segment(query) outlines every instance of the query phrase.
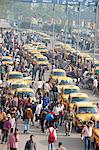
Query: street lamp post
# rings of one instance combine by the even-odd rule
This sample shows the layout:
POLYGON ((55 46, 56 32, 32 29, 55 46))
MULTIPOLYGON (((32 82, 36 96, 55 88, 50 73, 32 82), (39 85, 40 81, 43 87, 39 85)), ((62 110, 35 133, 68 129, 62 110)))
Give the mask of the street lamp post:
POLYGON ((97 0, 95 7, 95 30, 94 43, 94 49, 93 54, 94 52, 93 59, 93 63, 95 59, 95 54, 97 43, 97 34, 98 30, 99 18, 99 13, 98 15, 99 11, 99 2, 97 0))
POLYGON ((66 23, 65 26, 65 45, 67 41, 68 31, 68 2, 66 1, 65 14, 66 23))
POLYGON ((54 48, 55 36, 55 4, 53 4, 53 29, 52 42, 52 49, 54 55, 54 48))
POLYGON ((76 53, 77 54, 78 54, 79 44, 80 34, 79 36, 80 32, 80 1, 78 4, 77 10, 78 14, 77 12, 78 16, 77 17, 78 22, 77 20, 78 24, 77 22, 78 26, 78 29, 77 40, 76 53))

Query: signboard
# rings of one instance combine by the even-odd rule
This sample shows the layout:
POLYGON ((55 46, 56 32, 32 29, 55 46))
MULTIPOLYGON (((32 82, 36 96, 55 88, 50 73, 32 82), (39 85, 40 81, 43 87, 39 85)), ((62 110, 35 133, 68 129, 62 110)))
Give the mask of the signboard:
POLYGON ((90 3, 98 2, 98 0, 15 0, 17 1, 24 2, 37 3, 47 3, 60 4, 73 3, 73 4, 76 3, 80 2, 81 3, 85 4, 89 2, 90 3))

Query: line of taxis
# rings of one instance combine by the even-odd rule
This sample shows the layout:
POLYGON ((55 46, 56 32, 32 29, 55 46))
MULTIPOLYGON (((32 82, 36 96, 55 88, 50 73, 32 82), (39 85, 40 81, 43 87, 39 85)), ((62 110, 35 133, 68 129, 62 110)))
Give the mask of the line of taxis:
POLYGON ((88 60, 93 62, 94 60, 95 69, 94 70, 94 74, 95 72, 98 76, 99 72, 99 59, 98 61, 95 57, 94 59, 92 54, 92 56, 88 53, 81 52, 76 50, 77 49, 72 48, 70 44, 65 44, 61 42, 57 43, 56 42, 54 49, 55 52, 57 53, 63 51, 61 50, 65 50, 66 54, 66 55, 71 53, 72 54, 74 55, 72 56, 77 55, 81 57, 86 59, 84 60, 88 60))
MULTIPOLYGON (((15 94, 19 96, 20 97, 25 97, 23 96, 27 97, 27 96, 31 99, 31 103, 33 101, 36 101, 35 95, 33 89, 30 88, 30 86, 32 82, 32 78, 29 76, 25 76, 25 74, 21 72, 17 71, 9 71, 11 72, 7 73, 6 82, 8 87, 11 94, 11 97, 15 94)), ((33 42, 30 44, 24 44, 23 47, 22 51, 20 51, 21 55, 26 58, 33 64, 36 64, 38 66, 45 66, 49 67, 49 63, 47 57, 46 57, 48 53, 47 47, 42 43, 38 42, 33 42)), ((12 56, 2 56, 2 63, 5 67, 5 65, 14 67, 14 61, 12 56)), ((8 95, 7 96, 8 98, 8 95)))
POLYGON ((49 62, 47 57, 46 56, 48 55, 48 51, 46 46, 42 43, 38 42, 32 42, 32 44, 24 44, 23 47, 23 51, 21 52, 32 64, 36 64, 36 65, 40 66, 40 65, 49 67, 49 62))
POLYGON ((86 93, 82 93, 79 87, 75 85, 74 84, 72 78, 66 76, 65 70, 61 69, 53 69, 51 73, 51 77, 52 81, 54 84, 59 83, 57 84, 60 89, 59 96, 59 101, 60 101, 64 104, 66 108, 70 107, 74 113, 73 124, 77 132, 80 131, 81 131, 84 122, 88 122, 90 119, 94 121, 94 125, 92 137, 92 140, 94 144, 94 148, 96 149, 99 148, 99 114, 97 112, 97 107, 95 103, 89 99, 89 97, 86 93))

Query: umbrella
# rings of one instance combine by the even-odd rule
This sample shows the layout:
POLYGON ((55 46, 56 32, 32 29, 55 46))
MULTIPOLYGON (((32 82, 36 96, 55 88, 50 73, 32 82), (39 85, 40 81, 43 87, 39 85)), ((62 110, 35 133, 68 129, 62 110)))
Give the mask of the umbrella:
POLYGON ((48 114, 46 117, 47 122, 48 121, 50 121, 54 120, 54 116, 52 114, 48 114))

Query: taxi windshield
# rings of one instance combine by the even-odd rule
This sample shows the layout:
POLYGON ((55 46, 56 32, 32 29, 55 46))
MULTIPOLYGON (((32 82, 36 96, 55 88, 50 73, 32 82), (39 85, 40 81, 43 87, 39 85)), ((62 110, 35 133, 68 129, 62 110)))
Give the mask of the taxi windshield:
POLYGON ((73 97, 71 102, 73 103, 80 102, 89 101, 89 99, 85 97, 73 97))
POLYGON ((52 75, 57 76, 65 76, 66 75, 65 72, 52 72, 52 75))
POLYGON ((92 113, 93 114, 97 112, 96 107, 79 107, 79 108, 78 112, 81 113, 92 113))
POLYGON ((26 86, 23 84, 14 84, 10 87, 13 89, 21 88, 25 88, 26 86))
POLYGON ((27 92, 29 91, 21 92, 21 91, 16 94, 20 97, 25 97, 29 96, 30 97, 34 97, 34 93, 32 92, 27 92))
POLYGON ((2 61, 8 62, 8 61, 12 62, 12 59, 2 59, 2 61))
POLYGON ((64 94, 68 94, 75 93, 79 92, 79 89, 64 89, 64 94))
POLYGON ((23 75, 21 74, 10 74, 9 77, 9 79, 23 79, 23 75))
POLYGON ((47 59, 45 58, 38 58, 38 61, 47 61, 47 59))
POLYGON ((72 84, 72 81, 68 80, 60 80, 62 81, 58 84, 61 85, 72 84))
POLYGON ((42 47, 40 48, 39 46, 38 50, 46 50, 46 48, 42 47))
POLYGON ((96 127, 99 129, 99 121, 97 121, 96 127))

